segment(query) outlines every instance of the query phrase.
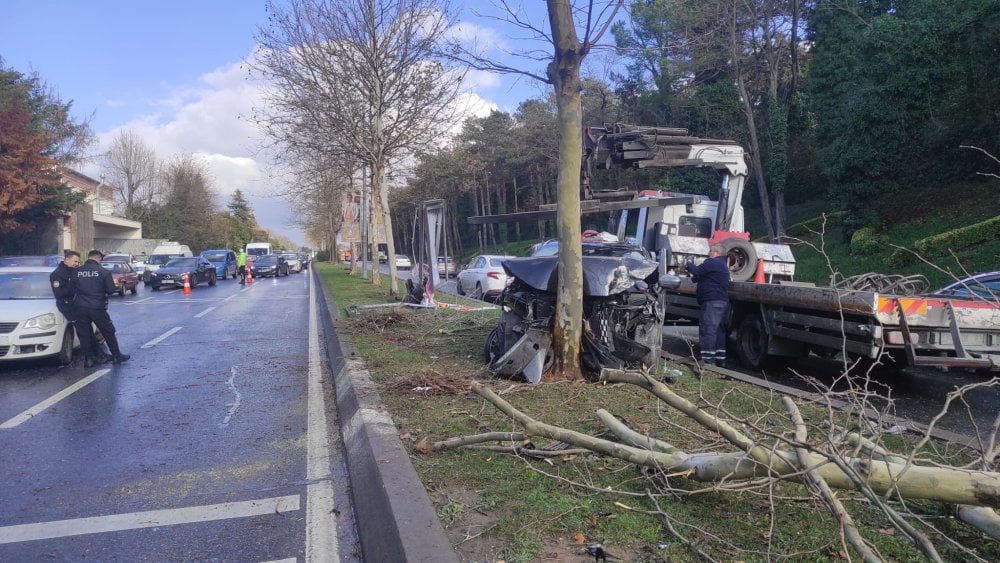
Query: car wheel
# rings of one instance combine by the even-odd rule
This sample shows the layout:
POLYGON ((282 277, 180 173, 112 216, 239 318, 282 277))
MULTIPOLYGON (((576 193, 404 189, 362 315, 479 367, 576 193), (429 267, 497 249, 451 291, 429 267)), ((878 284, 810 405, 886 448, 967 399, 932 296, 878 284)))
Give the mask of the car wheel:
POLYGON ((461 280, 460 278, 457 278, 455 284, 456 282, 456 291, 458 295, 462 296, 466 295, 462 285, 461 280))
POLYGON ((208 282, 209 286, 215 286, 217 282, 217 279, 215 275, 210 276, 210 277, 208 282))
POLYGON ((124 297, 126 292, 124 283, 123 283, 117 292, 119 296, 124 297))
POLYGON ((55 358, 56 362, 60 365, 66 365, 70 364, 72 360, 74 337, 74 330, 72 324, 68 324, 64 333, 62 345, 58 354, 55 358))
POLYGON ((486 300, 486 297, 483 291, 482 284, 478 282, 477 282, 476 286, 476 290, 474 296, 479 299, 484 300, 486 300))

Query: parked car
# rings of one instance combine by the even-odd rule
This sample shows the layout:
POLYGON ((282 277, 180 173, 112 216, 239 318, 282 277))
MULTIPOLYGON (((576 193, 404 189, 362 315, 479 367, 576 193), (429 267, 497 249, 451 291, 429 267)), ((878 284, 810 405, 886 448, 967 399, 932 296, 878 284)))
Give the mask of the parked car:
POLYGON ((137 289, 139 282, 139 277, 130 264, 123 262, 113 262, 102 261, 101 265, 105 269, 110 271, 119 295, 124 298, 126 291, 130 291, 133 295, 137 293, 137 289))
POLYGON ((228 249, 215 249, 213 250, 206 250, 201 252, 200 256, 210 261, 216 268, 216 278, 224 280, 230 277, 237 277, 236 255, 235 251, 228 249))
POLYGON ((439 256, 437 260, 437 264, 439 275, 447 278, 456 276, 460 268, 457 260, 450 256, 439 256))
POLYGON ((395 254, 395 265, 397 269, 408 270, 412 268, 412 263, 409 257, 405 255, 401 254, 395 254))
POLYGON ((35 255, 13 256, 6 256, 0 257, 0 267, 13 267, 17 266, 26 267, 36 267, 34 266, 55 268, 64 258, 62 255, 54 254, 48 255, 35 255))
POLYGON ((300 273, 303 269, 303 265, 297 253, 282 253, 281 255, 285 260, 288 266, 289 271, 293 273, 300 273))
POLYGON ((976 274, 946 286, 932 293, 932 295, 946 297, 973 298, 980 298, 990 300, 1000 300, 1000 271, 995 271, 976 274))
POLYGON ((72 359, 73 349, 79 345, 71 325, 58 309, 48 280, 53 268, 46 266, 0 267, 0 301, 3 305, 0 309, 0 362, 46 358, 55 358, 59 363, 68 364, 72 359))
POLYGON ((289 276, 288 264, 283 255, 271 254, 265 255, 257 256, 253 262, 249 264, 253 277, 266 277, 270 276, 277 277, 282 275, 289 276))
POLYGON ((459 295, 472 295, 484 298, 495 298, 501 293, 508 283, 508 277, 502 266, 502 262, 513 256, 487 255, 477 255, 458 274, 456 281, 456 287, 459 295))
POLYGON ((194 288, 200 283, 205 282, 212 286, 216 285, 217 277, 215 266, 205 258, 200 257, 184 257, 171 260, 151 274, 149 284, 154 291, 158 291, 162 287, 182 287, 184 275, 187 274, 190 287, 194 288))

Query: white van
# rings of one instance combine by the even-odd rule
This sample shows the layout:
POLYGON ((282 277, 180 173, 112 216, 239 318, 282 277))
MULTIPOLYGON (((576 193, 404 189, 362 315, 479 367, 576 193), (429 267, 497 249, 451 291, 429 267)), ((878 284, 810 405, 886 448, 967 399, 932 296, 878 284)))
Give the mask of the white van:
POLYGON ((168 241, 158 245, 148 257, 145 262, 145 266, 142 277, 144 283, 149 281, 151 272, 155 271, 171 260, 182 257, 192 257, 193 255, 189 247, 176 242, 168 241))
POLYGON ((248 256, 254 256, 267 255, 272 253, 272 248, 270 242, 251 242, 246 245, 245 250, 248 256))

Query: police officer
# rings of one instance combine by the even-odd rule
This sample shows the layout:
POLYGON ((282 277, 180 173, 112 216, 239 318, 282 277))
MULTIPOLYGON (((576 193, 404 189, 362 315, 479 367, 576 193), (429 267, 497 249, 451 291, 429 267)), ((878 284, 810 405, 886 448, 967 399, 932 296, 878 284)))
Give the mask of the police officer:
POLYGON ((713 244, 709 250, 709 258, 696 266, 690 257, 687 264, 687 269, 696 285, 696 297, 700 308, 699 325, 699 343, 701 359, 704 364, 714 364, 725 367, 726 359, 726 322, 729 306, 728 292, 730 284, 730 274, 725 250, 721 245, 713 244))
MULTIPOLYGON (((50 275, 50 285, 57 304, 58 309, 75 328, 78 334, 84 330, 82 323, 78 324, 76 312, 73 303, 74 289, 72 284, 75 270, 80 267, 80 254, 74 250, 65 250, 64 259, 50 275)), ((111 356, 103 353, 101 341, 94 337, 92 348, 92 355, 101 363, 111 362, 111 356)), ((88 324, 86 329, 92 334, 93 328, 88 324)))
POLYGON ((241 278, 240 285, 245 285, 246 281, 247 273, 247 261, 248 257, 245 249, 241 250, 237 257, 237 268, 240 278, 241 278))
MULTIPOLYGON (((128 360, 131 356, 121 353, 115 332, 115 328, 107 311, 108 295, 116 291, 111 273, 100 265, 103 255, 99 250, 90 250, 86 264, 74 271, 73 286, 75 290, 74 305, 78 320, 88 326, 91 322, 95 324, 109 346, 114 364, 119 364, 128 360)), ((81 331, 80 335, 84 350, 88 351, 85 361, 85 367, 91 367, 95 362, 95 357, 91 354, 93 334, 88 334, 89 331, 81 331)))

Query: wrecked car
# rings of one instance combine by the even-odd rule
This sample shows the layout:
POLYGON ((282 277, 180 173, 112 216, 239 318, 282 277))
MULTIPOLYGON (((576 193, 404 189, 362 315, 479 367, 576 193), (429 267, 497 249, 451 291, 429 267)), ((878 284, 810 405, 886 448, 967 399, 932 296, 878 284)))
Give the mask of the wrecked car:
MULTIPOLYGON (((632 244, 617 242, 583 242, 584 330, 581 345, 581 366, 585 376, 595 380, 603 368, 655 371, 659 368, 664 314, 663 288, 677 285, 679 278, 660 274, 666 269, 646 249, 632 244)), ((504 269, 513 280, 501 294, 499 301, 502 311, 497 325, 486 339, 484 354, 492 374, 502 377, 521 377, 536 384, 553 363, 554 353, 552 348, 558 278, 558 255, 554 252, 529 257, 508 259, 503 262, 504 269)))

